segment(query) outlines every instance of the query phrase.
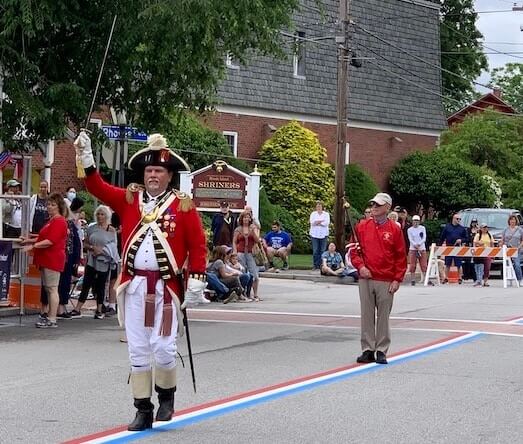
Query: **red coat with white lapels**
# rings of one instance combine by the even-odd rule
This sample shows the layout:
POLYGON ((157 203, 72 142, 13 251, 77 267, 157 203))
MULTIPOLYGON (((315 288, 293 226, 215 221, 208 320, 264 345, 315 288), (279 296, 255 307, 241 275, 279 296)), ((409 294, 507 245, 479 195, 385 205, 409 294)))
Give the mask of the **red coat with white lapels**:
MULTIPOLYGON (((162 230, 174 256, 178 269, 187 269, 189 273, 204 274, 206 269, 206 241, 200 218, 189 197, 177 196, 169 206, 167 210, 169 214, 169 225, 162 230)), ((132 192, 133 200, 131 204, 126 200, 126 196, 129 191, 125 189, 113 186, 105 182, 97 172, 93 172, 85 177, 85 183, 88 191, 113 209, 120 217, 122 228, 122 241, 123 249, 122 260, 123 268, 118 288, 119 292, 129 283, 132 277, 127 271, 125 266, 130 240, 141 221, 141 192, 132 192)), ((174 277, 165 283, 171 291, 173 299, 178 307, 182 302, 179 280, 174 277)))

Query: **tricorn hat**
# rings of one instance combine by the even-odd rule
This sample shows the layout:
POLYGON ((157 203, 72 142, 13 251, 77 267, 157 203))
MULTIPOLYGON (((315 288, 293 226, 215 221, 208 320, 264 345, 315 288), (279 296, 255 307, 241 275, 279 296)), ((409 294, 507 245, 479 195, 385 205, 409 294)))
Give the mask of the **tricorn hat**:
POLYGON ((130 169, 138 172, 142 171, 148 166, 161 166, 173 172, 180 171, 190 171, 190 168, 186 161, 168 147, 165 137, 160 134, 153 134, 148 137, 147 147, 137 152, 129 159, 128 166, 130 169))

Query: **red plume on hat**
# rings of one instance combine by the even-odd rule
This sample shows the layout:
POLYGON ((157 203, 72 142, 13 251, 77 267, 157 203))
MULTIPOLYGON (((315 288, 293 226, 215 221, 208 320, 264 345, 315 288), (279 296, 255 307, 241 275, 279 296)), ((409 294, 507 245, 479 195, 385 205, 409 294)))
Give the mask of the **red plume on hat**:
POLYGON ((161 166, 166 168, 170 171, 190 171, 190 168, 186 161, 168 147, 165 137, 160 134, 153 134, 148 137, 147 147, 134 154, 129 160, 128 165, 131 170, 138 171, 143 171, 148 166, 161 166))

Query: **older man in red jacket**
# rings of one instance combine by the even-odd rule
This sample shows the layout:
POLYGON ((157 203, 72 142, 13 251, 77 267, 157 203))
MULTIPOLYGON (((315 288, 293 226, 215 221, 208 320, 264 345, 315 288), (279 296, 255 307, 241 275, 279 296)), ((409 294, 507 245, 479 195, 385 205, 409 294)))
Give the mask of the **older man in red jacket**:
POLYGON ((378 193, 371 201, 372 218, 361 221, 355 228, 360 248, 351 250, 351 258, 353 266, 357 268, 360 277, 359 286, 361 313, 361 345, 363 353, 357 358, 357 362, 362 363, 376 362, 380 364, 387 364, 386 355, 391 342, 390 335, 389 318, 392 307, 394 294, 398 290, 406 271, 406 255, 405 244, 402 231, 394 221, 389 220, 387 216, 392 204, 392 198, 387 193, 378 193))
POLYGON ((182 333, 182 319, 180 310, 184 306, 181 270, 187 268, 190 276, 184 304, 198 302, 203 293, 206 264, 206 241, 200 218, 189 196, 173 189, 169 185, 175 172, 189 167, 178 155, 168 148, 165 138, 158 134, 151 135, 148 141, 148 147, 136 153, 129 161, 129 168, 143 173, 144 185, 131 184, 127 189, 117 188, 106 183, 95 169, 90 140, 84 130, 75 142, 77 153, 77 162, 85 169, 85 183, 89 192, 107 204, 119 215, 122 226, 122 271, 117 289, 119 305, 119 320, 125 323, 131 367, 130 381, 137 411, 135 419, 127 428, 132 431, 143 430, 152 427, 154 406, 151 402, 152 380, 151 356, 153 356, 155 369, 154 385, 158 394, 159 406, 156 417, 156 421, 169 421, 174 411, 174 393, 176 389, 176 345, 177 333, 182 333))

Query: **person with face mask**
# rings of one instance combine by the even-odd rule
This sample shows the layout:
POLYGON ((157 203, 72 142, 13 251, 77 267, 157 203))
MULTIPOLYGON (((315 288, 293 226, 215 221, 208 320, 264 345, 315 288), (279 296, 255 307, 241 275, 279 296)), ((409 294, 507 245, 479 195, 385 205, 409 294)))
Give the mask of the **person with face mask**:
POLYGON ((76 197, 77 195, 75 187, 71 186, 69 186, 66 191, 66 198, 64 199, 67 205, 70 207, 71 203, 76 197))

